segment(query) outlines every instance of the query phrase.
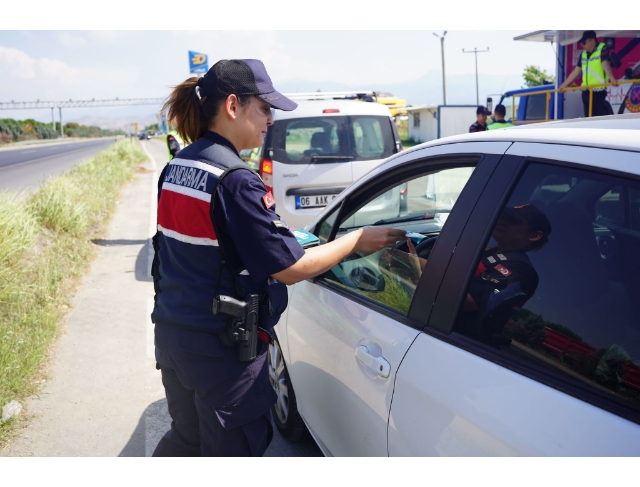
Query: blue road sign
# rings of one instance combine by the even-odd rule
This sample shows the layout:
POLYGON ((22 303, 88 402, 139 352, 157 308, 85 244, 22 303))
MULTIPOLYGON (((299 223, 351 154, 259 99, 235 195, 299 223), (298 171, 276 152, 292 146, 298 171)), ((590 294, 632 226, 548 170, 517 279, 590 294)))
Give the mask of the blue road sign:
POLYGON ((189 57, 190 73, 206 73, 208 70, 208 57, 206 54, 198 53, 193 51, 189 51, 189 57))

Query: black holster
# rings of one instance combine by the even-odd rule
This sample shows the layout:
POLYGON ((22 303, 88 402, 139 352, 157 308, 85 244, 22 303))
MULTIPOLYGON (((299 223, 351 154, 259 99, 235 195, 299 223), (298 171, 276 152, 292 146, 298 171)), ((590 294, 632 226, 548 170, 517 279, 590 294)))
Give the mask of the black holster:
POLYGON ((242 362, 246 362, 253 361, 257 355, 258 329, 259 295, 255 294, 250 294, 245 301, 240 301, 228 296, 219 295, 214 298, 213 303, 212 310, 214 314, 224 314, 231 318, 225 330, 220 335, 221 342, 226 346, 231 347, 236 347, 238 360, 242 362))

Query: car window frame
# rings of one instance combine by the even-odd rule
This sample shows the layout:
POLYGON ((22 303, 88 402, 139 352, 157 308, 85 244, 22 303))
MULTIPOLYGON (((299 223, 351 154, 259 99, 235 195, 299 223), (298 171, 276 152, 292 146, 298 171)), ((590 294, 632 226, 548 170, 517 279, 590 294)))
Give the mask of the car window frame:
MULTIPOLYGON (((502 209, 512 194, 530 164, 545 164, 563 168, 571 168, 640 182, 640 175, 624 172, 617 169, 591 165, 586 161, 582 163, 545 157, 527 156, 507 154, 499 165, 480 198, 477 210, 470 216, 469 221, 475 224, 467 226, 461 235, 460 240, 466 248, 460 248, 454 255, 443 279, 442 289, 438 296, 428 322, 423 331, 445 342, 573 397, 635 423, 640 424, 640 406, 634 406, 627 402, 558 370, 540 365, 533 362, 520 362, 503 354, 499 351, 472 338, 453 332, 452 328, 456 320, 476 264, 502 209), (441 323, 434 323, 438 320, 445 321, 446 327, 441 323), (475 251, 469 251, 469 246, 475 246, 475 251), (456 294, 451 291, 458 289, 456 294)), ((600 149, 616 153, 618 149, 600 149)))
MULTIPOLYGON (((341 222, 355 211, 393 187, 427 172, 429 166, 434 170, 441 168, 468 167, 474 163, 476 168, 456 202, 456 210, 451 212, 440 235, 448 227, 446 234, 451 235, 445 240, 458 241, 454 233, 460 231, 466 223, 469 207, 473 207, 476 199, 483 190, 502 155, 477 152, 454 152, 450 153, 428 155, 384 173, 377 182, 365 184, 339 202, 334 211, 338 212, 327 242, 334 241, 341 222), (461 206, 457 203, 462 199, 461 206)), ((446 267, 439 266, 435 260, 430 259, 427 264, 418 283, 410 305, 409 311, 406 315, 399 311, 388 307, 366 297, 357 292, 322 279, 319 275, 310 281, 344 296, 381 314, 419 330, 423 330, 427 322, 424 313, 412 310, 416 297, 429 290, 429 286, 423 286, 423 281, 440 282, 442 275, 434 273, 444 271, 446 267), (430 279, 422 279, 425 274, 429 274, 430 279)), ((312 233, 316 234, 326 219, 333 214, 333 210, 312 227, 312 233)), ((438 251, 451 257, 453 248, 438 251)))

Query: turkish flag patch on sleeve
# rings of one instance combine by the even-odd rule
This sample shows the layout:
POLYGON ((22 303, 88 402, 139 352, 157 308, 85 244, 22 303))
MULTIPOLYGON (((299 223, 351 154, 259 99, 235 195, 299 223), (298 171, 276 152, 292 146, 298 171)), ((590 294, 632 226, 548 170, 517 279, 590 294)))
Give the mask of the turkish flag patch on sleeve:
POLYGON ((262 197, 263 202, 266 208, 266 209, 270 209, 275 203, 275 200, 271 191, 270 191, 262 197))
POLYGON ((493 268, 496 270, 501 274, 506 277, 508 277, 512 272, 502 265, 500 264, 498 265, 497 265, 493 268))

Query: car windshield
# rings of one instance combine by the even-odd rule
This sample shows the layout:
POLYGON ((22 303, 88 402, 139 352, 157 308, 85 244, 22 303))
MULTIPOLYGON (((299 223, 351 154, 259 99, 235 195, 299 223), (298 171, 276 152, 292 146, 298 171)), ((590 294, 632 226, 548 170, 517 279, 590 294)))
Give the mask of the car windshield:
POLYGON ((328 162, 345 162, 383 159, 392 155, 395 148, 395 139, 390 118, 381 116, 329 116, 325 117, 314 117, 276 121, 270 129, 269 139, 273 150, 273 159, 278 162, 288 164, 308 164, 328 162))

